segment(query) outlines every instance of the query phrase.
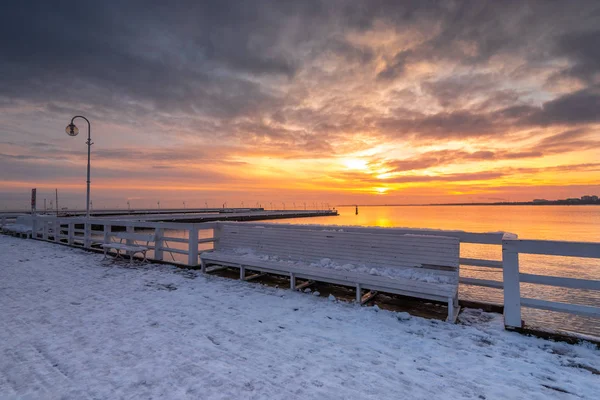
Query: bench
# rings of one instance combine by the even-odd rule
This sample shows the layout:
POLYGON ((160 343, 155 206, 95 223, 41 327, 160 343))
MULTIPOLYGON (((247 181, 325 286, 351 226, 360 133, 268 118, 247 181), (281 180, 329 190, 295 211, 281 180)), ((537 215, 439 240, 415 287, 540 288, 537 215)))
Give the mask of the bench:
POLYGON ((277 228, 239 224, 219 223, 215 250, 201 253, 201 268, 204 273, 209 265, 240 268, 240 279, 246 279, 246 270, 289 276, 291 289, 296 290, 303 285, 296 286, 296 278, 356 287, 356 303, 361 303, 363 290, 385 292, 448 303, 448 320, 455 323, 458 312, 459 239, 455 237, 404 234, 400 235, 348 232, 340 230, 316 230, 277 228))
POLYGON ((122 256, 121 251, 130 256, 130 265, 133 261, 134 255, 138 253, 142 254, 143 258, 142 262, 147 262, 147 256, 146 254, 149 249, 149 242, 155 242, 155 234, 143 234, 127 232, 118 232, 114 233, 106 233, 104 243, 100 245, 104 250, 104 258, 106 258, 110 249, 116 250, 116 259, 121 258, 122 256), (145 242, 144 246, 136 242, 145 242))
POLYGON ((1 229, 3 233, 10 234, 16 236, 27 238, 32 238, 32 216, 17 216, 15 223, 3 225, 1 229))

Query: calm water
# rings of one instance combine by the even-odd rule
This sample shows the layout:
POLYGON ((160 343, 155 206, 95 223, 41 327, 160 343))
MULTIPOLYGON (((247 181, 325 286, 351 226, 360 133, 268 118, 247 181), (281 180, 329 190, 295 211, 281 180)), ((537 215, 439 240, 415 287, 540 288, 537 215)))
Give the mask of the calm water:
MULTIPOLYGON (((374 207, 359 207, 359 214, 355 215, 355 207, 339 207, 339 216, 264 221, 271 223, 342 225, 421 228, 459 230, 474 232, 492 232, 505 231, 517 234, 519 238, 574 241, 600 242, 600 206, 406 206, 400 207, 378 206, 374 207)), ((600 280, 600 260, 566 257, 520 255, 520 271, 535 274, 600 280)), ((559 330, 572 331, 600 337, 600 318, 577 317, 562 313, 523 308, 523 318, 527 324, 559 330)), ((552 287, 541 285, 521 284, 521 296, 572 303, 600 306, 600 291, 578 290, 552 287)), ((461 285, 460 298, 497 303, 503 302, 501 290, 467 285, 461 285)), ((461 244, 461 257, 501 260, 501 246, 461 244)), ((478 267, 461 266, 461 276, 495 280, 502 280, 502 270, 478 267)), ((210 235, 208 231, 201 231, 202 237, 210 235)), ((185 237, 185 232, 178 232, 176 236, 185 237)), ((179 247, 177 243, 169 243, 173 247, 179 247)))
MULTIPOLYGON (((490 232, 505 231, 517 234, 520 238, 575 241, 600 242, 600 207, 596 206, 406 206, 400 207, 379 206, 375 207, 359 207, 359 214, 355 215, 355 207, 339 207, 340 216, 281 220, 271 222, 301 224, 323 224, 423 228, 458 230, 474 232, 490 232)), ((520 255, 520 271, 537 274, 600 280, 600 260, 566 257, 520 255)), ((573 316, 567 314, 523 308, 523 318, 527 324, 600 336, 600 318, 592 318, 573 316)), ((600 306, 600 292, 596 291, 557 288, 541 285, 521 284, 521 296, 596 306, 600 306)), ((473 286, 461 285, 460 298, 502 303, 502 290, 473 286)), ((461 244, 461 257, 468 257, 501 260, 501 246, 461 244)), ((501 270, 478 267, 462 266, 461 276, 498 280, 502 279, 501 270)))

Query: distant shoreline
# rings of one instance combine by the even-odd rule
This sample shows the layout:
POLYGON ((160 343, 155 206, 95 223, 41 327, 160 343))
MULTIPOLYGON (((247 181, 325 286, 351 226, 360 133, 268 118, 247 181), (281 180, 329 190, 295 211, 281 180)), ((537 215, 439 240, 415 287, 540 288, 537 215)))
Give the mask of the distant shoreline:
POLYGON ((481 203, 447 203, 415 204, 355 204, 337 205, 336 207, 379 207, 383 206, 392 207, 423 206, 525 206, 523 205, 532 206, 554 206, 558 205, 563 206, 600 206, 600 203, 570 203, 562 201, 556 201, 554 202, 551 201, 542 203, 527 202, 481 203))

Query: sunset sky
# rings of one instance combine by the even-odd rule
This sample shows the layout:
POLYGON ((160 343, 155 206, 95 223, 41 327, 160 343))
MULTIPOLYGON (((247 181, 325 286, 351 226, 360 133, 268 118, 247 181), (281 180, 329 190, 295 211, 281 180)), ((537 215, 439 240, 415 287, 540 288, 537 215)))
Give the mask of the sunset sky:
POLYGON ((77 119, 80 135, 74 138, 63 132, 73 115, 82 114, 92 122, 92 200, 95 207, 155 206, 159 200, 162 207, 204 206, 281 203, 359 204, 512 201, 600 194, 600 1, 591 1, 257 1, 18 1, 4 6, 0 18, 0 207, 27 208, 30 188, 38 188, 38 199, 52 198, 57 187, 64 206, 85 208, 86 122, 77 119))

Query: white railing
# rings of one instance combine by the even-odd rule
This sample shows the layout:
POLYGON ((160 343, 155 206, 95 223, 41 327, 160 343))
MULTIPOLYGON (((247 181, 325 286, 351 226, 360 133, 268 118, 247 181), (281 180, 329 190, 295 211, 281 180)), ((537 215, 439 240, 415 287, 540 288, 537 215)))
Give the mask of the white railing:
MULTIPOLYGON (((476 233, 463 231, 347 226, 315 225, 300 225, 269 223, 242 222, 246 225, 265 226, 272 228, 318 230, 332 229, 368 233, 436 235, 459 237, 461 243, 494 245, 501 249, 502 260, 460 257, 460 265, 483 267, 503 273, 501 281, 464 277, 460 276, 460 283, 503 290, 505 325, 511 328, 522 327, 521 306, 587 316, 600 317, 600 307, 559 302, 521 297, 520 284, 525 283, 545 285, 574 289, 600 290, 600 281, 595 280, 557 277, 523 273, 519 269, 519 253, 558 256, 593 258, 600 259, 600 243, 590 243, 517 239, 517 235, 502 232, 494 233, 476 233)), ((74 218, 62 218, 39 216, 34 219, 33 238, 98 250, 100 244, 105 243, 107 234, 119 230, 133 232, 137 230, 154 230, 156 241, 148 246, 154 251, 148 255, 150 260, 165 261, 192 267, 199 265, 199 252, 217 248, 220 229, 224 224, 237 224, 241 222, 178 223, 172 222, 144 222, 140 221, 74 218), (186 232, 185 237, 169 236, 170 231, 186 232), (167 260, 164 253, 170 253, 172 260, 167 260)))
POLYGON ((148 244, 150 251, 148 259, 156 261, 166 261, 187 266, 199 266, 199 251, 210 250, 203 245, 215 242, 214 223, 187 223, 151 222, 111 219, 62 218, 39 216, 33 219, 32 238, 49 241, 92 250, 99 250, 101 244, 106 243, 110 233, 121 231, 132 232, 154 230, 155 241, 148 244), (179 236, 168 235, 174 231, 186 234, 179 236), (172 255, 170 260, 165 257, 165 253, 172 255), (201 236, 200 232, 206 233, 201 236))
POLYGON ((600 243, 533 240, 524 240, 513 238, 507 238, 502 241, 503 251, 503 273, 505 326, 518 329, 522 326, 521 313, 521 306, 593 317, 600 317, 600 303, 598 307, 521 297, 520 282, 575 289, 600 290, 600 281, 596 280, 572 278, 520 273, 519 268, 519 254, 531 254, 557 256, 591 258, 600 259, 600 243))

